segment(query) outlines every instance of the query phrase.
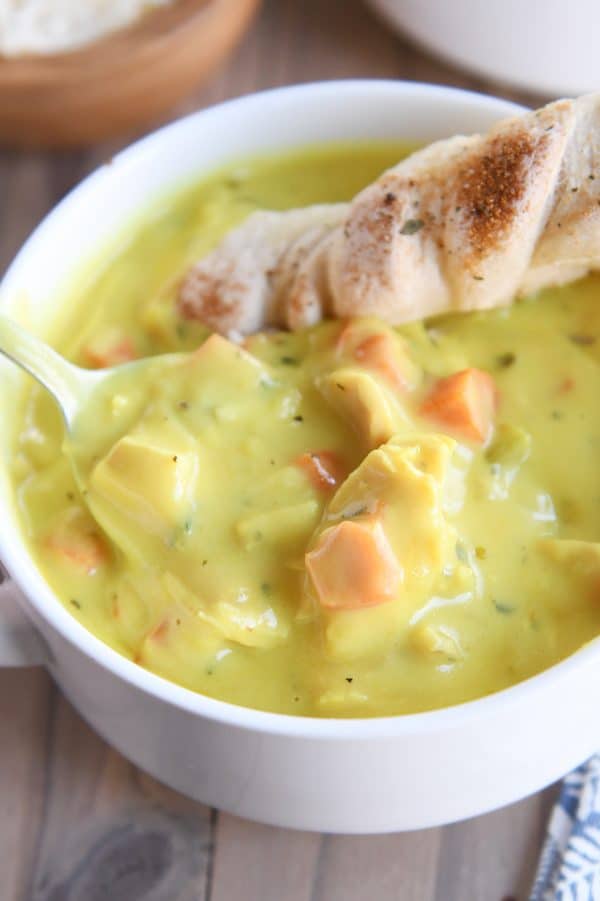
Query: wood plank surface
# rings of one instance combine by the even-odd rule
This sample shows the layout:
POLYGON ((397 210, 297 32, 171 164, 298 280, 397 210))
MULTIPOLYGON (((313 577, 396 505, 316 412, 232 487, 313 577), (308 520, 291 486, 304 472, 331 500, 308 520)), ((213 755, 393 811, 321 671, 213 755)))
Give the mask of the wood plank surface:
MULTIPOLYGON (((553 789, 495 813, 441 829, 379 837, 336 837, 280 830, 221 815, 175 794, 143 775, 90 731, 42 671, 0 671, 0 898, 4 901, 311 901, 496 901, 511 898, 526 900, 553 789)), ((234 57, 177 114, 266 87, 301 81, 359 76, 403 78, 444 83, 497 93, 526 103, 532 100, 452 70, 387 31, 359 0, 268 0, 258 21, 234 57)), ((118 144, 59 155, 0 153, 0 272, 32 228, 70 187, 128 140, 118 144)))

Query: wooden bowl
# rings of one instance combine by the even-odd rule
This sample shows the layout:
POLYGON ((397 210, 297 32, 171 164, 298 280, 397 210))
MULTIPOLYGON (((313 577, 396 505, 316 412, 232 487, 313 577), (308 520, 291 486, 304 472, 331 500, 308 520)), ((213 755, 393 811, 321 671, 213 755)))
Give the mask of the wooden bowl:
POLYGON ((0 144, 7 146, 58 148, 88 145, 140 127, 158 119, 195 87, 227 55, 244 33, 259 5, 261 0, 177 0, 173 4, 147 13, 140 21, 73 52, 41 56, 0 57, 0 144))

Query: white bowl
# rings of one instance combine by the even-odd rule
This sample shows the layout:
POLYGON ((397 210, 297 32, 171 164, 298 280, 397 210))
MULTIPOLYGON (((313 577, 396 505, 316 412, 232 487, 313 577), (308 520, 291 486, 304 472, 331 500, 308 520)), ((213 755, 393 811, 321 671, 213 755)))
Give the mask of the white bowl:
POLYGON ((549 95, 584 93, 600 89, 600 67, 598 53, 598 33, 600 29, 600 4, 595 0, 572 0, 568 4, 560 0, 426 0, 369 0, 370 4, 393 26, 451 62, 493 79, 531 91, 549 95))
MULTIPOLYGON (((76 708, 104 738, 140 767, 181 792, 235 814, 289 827, 338 832, 379 832, 437 825, 476 814, 516 800, 554 780, 595 751, 600 739, 597 699, 600 682, 600 651, 595 642, 540 676, 493 696, 452 708, 411 716, 346 720, 291 717, 241 708, 192 693, 133 664, 87 632, 59 602, 39 572, 20 533, 9 480, 10 414, 27 382, 9 363, 0 362, 0 442, 0 555, 15 582, 4 588, 0 612, 0 659, 4 662, 43 662, 76 708), (26 619, 8 621, 8 602, 17 595, 26 619)), ((0 307, 43 336, 50 329, 62 287, 77 266, 155 196, 234 157, 331 139, 400 138, 426 141, 450 134, 483 129, 517 108, 494 98, 433 86, 392 82, 347 81, 281 89, 231 102, 183 119, 136 144, 83 182, 48 216, 21 250, 0 288, 0 307)))

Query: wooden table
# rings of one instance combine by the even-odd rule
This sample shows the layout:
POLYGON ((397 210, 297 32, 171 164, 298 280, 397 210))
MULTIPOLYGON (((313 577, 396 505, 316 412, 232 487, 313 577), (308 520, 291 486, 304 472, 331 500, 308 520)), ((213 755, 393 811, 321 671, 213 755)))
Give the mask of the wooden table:
MULTIPOLYGON (((493 901, 526 899, 554 789, 487 816, 444 828, 379 837, 339 837, 300 833, 258 825, 216 812, 175 794, 139 771, 92 733, 41 670, 5 670, 0 675, 0 893, 2 901, 293 901, 493 901)), ((257 24, 233 59, 179 113, 258 89, 293 82, 356 76, 396 78, 439 82, 501 94, 525 102, 532 101, 448 68, 386 31, 358 0, 269 0, 257 24)), ((31 229, 62 195, 121 144, 60 155, 0 153, 0 269, 7 264, 31 229)))

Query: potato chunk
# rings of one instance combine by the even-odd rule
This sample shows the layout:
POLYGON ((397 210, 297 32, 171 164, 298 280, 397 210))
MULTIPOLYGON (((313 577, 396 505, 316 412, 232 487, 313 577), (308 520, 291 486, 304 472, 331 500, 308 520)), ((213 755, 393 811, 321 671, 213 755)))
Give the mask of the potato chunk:
POLYGON ((470 595, 474 589, 473 569, 457 557, 458 534, 451 518, 460 510, 464 479, 469 457, 460 455, 457 443, 446 435, 422 434, 407 438, 396 437, 370 453, 339 488, 329 503, 305 557, 308 591, 316 601, 322 620, 329 655, 341 661, 375 653, 380 654, 407 632, 412 616, 436 596, 470 595))
POLYGON ((317 386, 324 397, 339 415, 353 426, 363 441, 367 449, 374 449, 391 438, 394 434, 411 429, 410 421, 391 390, 369 373, 357 368, 347 368, 333 371, 318 380, 317 386))
MULTIPOLYGON (((190 511, 193 503, 193 494, 198 472, 198 458, 191 439, 181 427, 172 422, 160 424, 160 428, 146 427, 123 437, 95 467, 90 478, 90 499, 101 501, 120 517, 133 522, 143 530, 166 539, 171 535, 174 528, 181 524, 190 511)), ((105 526, 105 516, 100 513, 100 519, 105 526)))

